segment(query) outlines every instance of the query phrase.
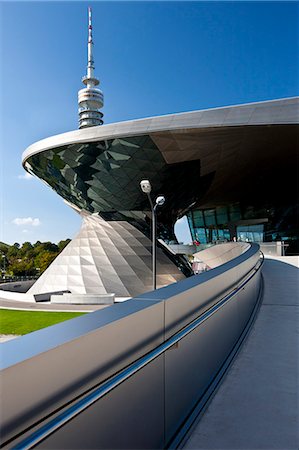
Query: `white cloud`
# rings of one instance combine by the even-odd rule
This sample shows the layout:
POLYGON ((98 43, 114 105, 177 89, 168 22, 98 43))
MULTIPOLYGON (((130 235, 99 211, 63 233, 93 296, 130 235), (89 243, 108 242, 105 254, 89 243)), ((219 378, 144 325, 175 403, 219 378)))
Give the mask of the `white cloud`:
POLYGON ((19 179, 29 180, 34 178, 30 173, 26 172, 25 174, 19 175, 18 176, 19 179))
POLYGON ((12 223, 19 226, 21 225, 38 226, 42 223, 41 222, 39 218, 34 218, 28 217, 26 218, 16 218, 12 220, 12 223))
POLYGON ((27 229, 23 229, 22 231, 23 233, 27 233, 29 231, 27 229))

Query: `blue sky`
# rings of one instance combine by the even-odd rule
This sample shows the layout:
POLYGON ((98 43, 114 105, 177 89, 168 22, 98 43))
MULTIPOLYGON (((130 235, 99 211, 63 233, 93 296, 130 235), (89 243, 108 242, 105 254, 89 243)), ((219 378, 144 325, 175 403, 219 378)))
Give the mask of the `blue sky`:
MULTIPOLYGON (((294 2, 57 2, 9 2, 1 2, 1 140, 1 219, 0 240, 8 243, 41 240, 57 241, 74 236, 79 229, 81 220, 54 192, 37 179, 27 179, 21 165, 21 153, 36 140, 77 128, 77 90, 83 87, 80 81, 85 72, 87 52, 87 6, 93 7, 94 49, 96 74, 100 79, 105 98, 104 119, 106 123, 157 115, 294 96, 298 94, 298 3, 294 2)), ((177 227, 179 240, 190 240, 183 220, 177 227)))

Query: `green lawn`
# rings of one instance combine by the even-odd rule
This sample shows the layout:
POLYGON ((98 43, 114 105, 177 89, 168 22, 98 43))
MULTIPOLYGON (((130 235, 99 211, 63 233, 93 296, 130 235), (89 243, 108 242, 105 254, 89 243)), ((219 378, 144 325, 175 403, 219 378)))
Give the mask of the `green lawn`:
POLYGON ((0 309, 0 334, 9 334, 22 335, 65 321, 84 314, 85 313, 63 312, 51 312, 29 311, 12 310, 0 309))

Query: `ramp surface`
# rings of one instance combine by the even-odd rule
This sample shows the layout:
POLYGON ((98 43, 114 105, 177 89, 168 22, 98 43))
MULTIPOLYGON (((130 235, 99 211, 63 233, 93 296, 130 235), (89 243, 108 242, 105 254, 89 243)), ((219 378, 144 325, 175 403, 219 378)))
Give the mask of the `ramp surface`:
POLYGON ((298 324, 299 300, 299 282, 298 257, 282 257, 274 259, 266 259, 263 267, 264 287, 264 294, 261 307, 251 332, 223 382, 200 421, 194 428, 189 438, 184 444, 184 449, 225 449, 248 450, 267 449, 294 450, 299 448, 299 421, 298 372, 299 328, 298 324))

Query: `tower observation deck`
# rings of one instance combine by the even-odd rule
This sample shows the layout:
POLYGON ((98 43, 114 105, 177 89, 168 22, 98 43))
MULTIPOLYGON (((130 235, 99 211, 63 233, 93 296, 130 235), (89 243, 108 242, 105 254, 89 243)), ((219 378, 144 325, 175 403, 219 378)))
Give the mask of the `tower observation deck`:
POLYGON ((78 103, 79 125, 79 129, 94 126, 103 125, 103 113, 99 110, 103 107, 104 101, 102 91, 96 87, 99 83, 99 79, 95 77, 94 72, 93 47, 92 26, 92 16, 91 9, 89 6, 88 11, 88 55, 87 74, 82 79, 82 81, 86 87, 78 91, 78 103))

